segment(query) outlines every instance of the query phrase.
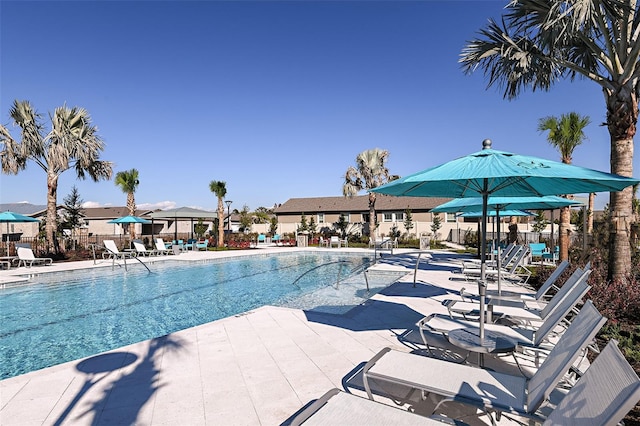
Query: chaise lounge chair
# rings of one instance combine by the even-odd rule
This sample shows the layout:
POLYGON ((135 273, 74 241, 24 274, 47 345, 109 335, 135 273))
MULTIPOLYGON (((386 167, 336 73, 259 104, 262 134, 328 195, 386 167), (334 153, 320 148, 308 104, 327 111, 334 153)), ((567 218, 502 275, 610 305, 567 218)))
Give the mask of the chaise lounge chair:
POLYGON ((423 395, 431 393, 443 397, 434 410, 435 413, 444 402, 455 401, 471 405, 491 416, 492 411, 499 414, 504 412, 535 419, 542 418, 538 410, 549 399, 552 391, 570 369, 572 365, 591 342, 606 320, 589 301, 567 330, 560 338, 540 367, 530 379, 475 367, 385 348, 373 357, 363 368, 364 387, 369 398, 373 400, 372 383, 386 395, 400 402, 405 396, 396 395, 399 386, 420 391, 423 395), (389 391, 393 387, 396 391, 389 391))
POLYGON ((17 247, 18 261, 18 268, 22 265, 26 267, 30 267, 34 265, 51 265, 53 261, 52 258, 36 258, 31 248, 21 247, 17 247))
MULTIPOLYGON (((537 351, 548 347, 548 339, 551 334, 565 319, 574 308, 578 301, 586 294, 590 287, 586 282, 582 281, 573 289, 571 297, 565 298, 559 306, 536 328, 523 328, 491 323, 484 324, 485 331, 498 334, 517 343, 519 349, 533 349, 537 351)), ((429 333, 440 334, 447 338, 449 332, 462 328, 473 329, 479 329, 479 322, 455 318, 436 313, 427 316, 417 323, 423 342, 431 353, 431 345, 427 336, 429 333)), ((592 306, 591 302, 587 301, 580 311, 581 312, 588 306, 592 306)), ((536 355, 536 364, 538 360, 536 355)))
MULTIPOLYGON (((587 426, 618 425, 640 399, 640 380, 617 346, 617 341, 611 340, 586 372, 552 410, 548 416, 538 412, 530 416, 534 421, 541 422, 544 426, 578 424, 587 426)), ((291 425, 334 424, 417 424, 435 425, 440 424, 437 418, 427 418, 384 404, 332 389, 293 419, 291 425)))
POLYGON ((150 256, 155 255, 157 254, 156 250, 147 250, 143 243, 138 241, 133 241, 135 252, 137 256, 150 256))
MULTIPOLYGON (((511 292, 503 289, 499 294, 497 290, 491 289, 486 289, 486 295, 488 299, 512 300, 527 303, 545 303, 545 299, 551 290, 558 291, 559 287, 555 284, 564 271, 570 266, 569 262, 565 260, 559 264, 541 287, 535 292, 524 293, 519 291, 517 292, 511 292)), ((462 287, 459 293, 463 299, 478 299, 478 293, 474 288, 468 289, 462 287)), ((584 269, 590 269, 589 262, 584 269)))
MULTIPOLYGON (((574 288, 581 282, 587 280, 592 270, 584 271, 578 267, 571 276, 554 296, 540 310, 540 307, 528 307, 525 302, 504 301, 499 299, 488 299, 488 309, 492 311, 493 320, 500 319, 505 319, 528 323, 532 321, 542 321, 558 307, 566 297, 570 297, 574 288)), ((442 301, 451 314, 456 314, 461 315, 465 318, 469 316, 479 316, 479 303, 456 300, 449 300, 442 301)))
POLYGON ((172 248, 167 247, 162 238, 158 238, 155 243, 157 253, 163 255, 168 255, 176 253, 172 248))
POLYGON ((117 247, 113 240, 102 240, 106 250, 103 254, 103 258, 116 259, 124 259, 136 257, 134 252, 121 252, 117 247))
POLYGON ((294 418, 290 424, 291 426, 308 425, 409 425, 433 425, 442 426, 444 421, 448 424, 463 424, 465 423, 451 422, 447 419, 428 418, 400 409, 341 391, 335 388, 330 390, 294 418))

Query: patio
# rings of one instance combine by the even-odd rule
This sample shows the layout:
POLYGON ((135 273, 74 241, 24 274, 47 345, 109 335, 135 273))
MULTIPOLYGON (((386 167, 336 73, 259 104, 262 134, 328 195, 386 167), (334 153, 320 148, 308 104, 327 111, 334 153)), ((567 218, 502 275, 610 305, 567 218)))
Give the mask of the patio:
MULTIPOLYGON (((334 387, 347 388, 355 394, 365 395, 358 373, 366 361, 386 346, 407 352, 421 349, 420 338, 414 324, 427 313, 447 311, 439 302, 460 287, 460 282, 450 280, 452 269, 459 267, 459 255, 436 251, 430 263, 422 262, 417 274, 417 286, 413 287, 413 261, 399 250, 398 258, 387 257, 378 267, 406 268, 408 275, 347 314, 340 316, 267 306, 242 314, 125 347, 106 353, 0 381, 0 421, 3 425, 68 424, 137 424, 152 425, 175 424, 204 425, 208 424, 271 425, 284 423, 301 408, 334 387)), ((201 259, 224 254, 210 252, 188 252, 181 259, 201 259)), ((515 366, 489 358, 486 364, 518 374, 515 366)), ((92 262, 79 262, 79 265, 61 264, 36 269, 41 271, 73 267, 92 267, 92 262)), ((489 420, 472 418, 464 420, 472 424, 485 424, 489 420)), ((0 271, 0 282, 9 280, 10 271, 0 271)), ((504 415, 500 424, 511 424, 504 415)), ((420 412, 426 408, 418 404, 414 408, 420 412)))

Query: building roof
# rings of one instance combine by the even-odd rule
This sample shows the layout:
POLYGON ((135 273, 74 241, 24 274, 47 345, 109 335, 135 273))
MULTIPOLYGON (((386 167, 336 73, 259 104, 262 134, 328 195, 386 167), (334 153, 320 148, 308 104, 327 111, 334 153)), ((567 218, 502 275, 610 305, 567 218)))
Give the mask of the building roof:
POLYGON ((0 211, 10 211, 21 214, 29 216, 33 215, 42 211, 46 210, 46 205, 36 205, 28 203, 4 203, 0 205, 0 211))
MULTIPOLYGON (((337 212, 335 213, 365 212, 369 212, 369 195, 350 197, 343 196, 335 197, 291 198, 273 211, 277 214, 296 213, 337 212)), ((376 194, 376 201, 375 205, 376 211, 396 211, 409 209, 413 211, 427 211, 445 202, 451 200, 451 198, 434 197, 398 197, 376 194)))
MULTIPOLYGON (((112 206, 108 207, 102 207, 82 208, 84 215, 84 219, 110 219, 122 217, 129 215, 129 209, 125 206, 112 206)), ((146 210, 136 209, 135 216, 143 216, 153 211, 154 210, 146 210)))

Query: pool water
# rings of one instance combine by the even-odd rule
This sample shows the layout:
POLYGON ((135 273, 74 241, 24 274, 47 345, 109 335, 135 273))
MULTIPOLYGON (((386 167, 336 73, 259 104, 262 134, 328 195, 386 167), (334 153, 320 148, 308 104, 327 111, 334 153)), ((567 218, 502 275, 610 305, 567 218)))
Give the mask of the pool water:
POLYGON ((30 284, 0 290, 0 311, 3 317, 0 332, 0 379, 6 378, 113 349, 251 310, 264 305, 271 305, 305 309, 319 309, 331 313, 343 313, 399 278, 399 273, 369 275, 370 292, 368 293, 362 271, 373 261, 369 256, 341 254, 294 253, 281 255, 264 255, 197 263, 170 261, 152 264, 150 273, 140 265, 130 266, 127 272, 122 268, 104 268, 36 276, 30 284))

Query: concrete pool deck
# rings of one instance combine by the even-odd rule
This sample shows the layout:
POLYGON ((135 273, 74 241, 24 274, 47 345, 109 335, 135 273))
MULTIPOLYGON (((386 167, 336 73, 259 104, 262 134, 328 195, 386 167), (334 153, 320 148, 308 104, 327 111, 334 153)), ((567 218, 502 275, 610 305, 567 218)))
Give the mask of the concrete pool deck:
MULTIPOLYGON (((389 347, 408 352, 424 349, 414 325, 420 319, 431 312, 446 312, 440 301, 454 293, 462 286, 474 284, 451 280, 453 271, 458 270, 460 255, 444 252, 431 252, 432 260, 421 259, 413 286, 415 255, 404 250, 395 250, 396 256, 385 255, 377 268, 406 268, 406 276, 343 316, 269 306, 93 356, 47 368, 0 381, 0 425, 276 425, 284 423, 297 411, 332 388, 347 388, 355 394, 364 395, 357 371, 382 348, 389 347)), ((112 266, 101 259, 94 265, 92 261, 55 264, 51 266, 0 270, 0 286, 23 274, 112 266)), ((187 252, 175 258, 179 260, 201 260, 243 254, 242 252, 187 252)), ((487 365, 517 374, 517 369, 510 363, 488 357, 487 365)), ((299 249, 278 247, 261 249, 263 253, 290 251, 299 249)), ((488 419, 472 417, 464 419, 471 424, 488 424, 488 419)), ((145 262, 162 261, 173 256, 145 258, 145 262)), ((365 249, 338 249, 345 251, 374 253, 365 249)), ((512 424, 504 415, 499 424, 512 424)), ((306 250, 339 250, 323 248, 306 250)))

